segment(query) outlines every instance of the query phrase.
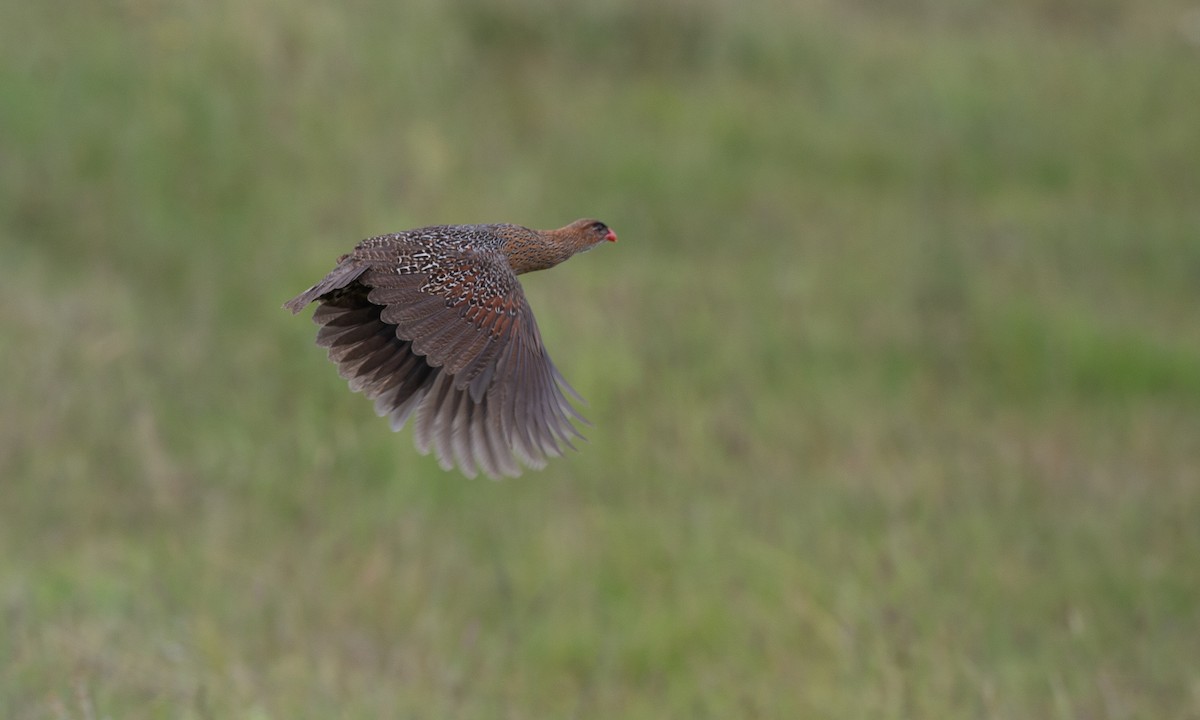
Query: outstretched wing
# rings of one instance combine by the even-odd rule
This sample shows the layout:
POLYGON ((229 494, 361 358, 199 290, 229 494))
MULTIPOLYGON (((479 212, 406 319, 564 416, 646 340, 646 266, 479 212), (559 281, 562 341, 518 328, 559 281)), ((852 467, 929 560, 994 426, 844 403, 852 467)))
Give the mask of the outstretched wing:
POLYGON ((445 470, 456 464, 470 477, 481 471, 493 477, 520 474, 518 460, 535 469, 570 445, 571 436, 581 437, 571 419, 583 420, 564 395, 564 390, 578 398, 554 366, 541 341, 534 317, 515 274, 499 251, 466 243, 436 242, 432 236, 408 233, 366 239, 318 284, 285 305, 295 313, 314 299, 320 303, 313 320, 321 326, 317 338, 355 392, 363 392, 398 431, 413 417, 416 446, 423 454, 433 450, 445 470))

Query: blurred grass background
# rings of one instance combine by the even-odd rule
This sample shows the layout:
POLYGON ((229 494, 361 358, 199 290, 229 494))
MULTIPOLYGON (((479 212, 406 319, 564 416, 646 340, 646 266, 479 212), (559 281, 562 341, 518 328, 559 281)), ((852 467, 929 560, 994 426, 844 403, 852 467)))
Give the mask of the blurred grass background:
POLYGON ((920 718, 1197 718, 1200 702, 1200 5, 1182 0, 683 2, 500 0, 369 2, 131 0, 0 4, 0 406, 0 715, 9 718, 920 718), (524 282, 557 365, 589 401, 590 443, 541 472, 497 484, 443 473, 350 392, 313 342, 314 326, 279 309, 363 236, 425 224, 504 221, 553 228, 583 215, 605 219, 622 240, 524 282))

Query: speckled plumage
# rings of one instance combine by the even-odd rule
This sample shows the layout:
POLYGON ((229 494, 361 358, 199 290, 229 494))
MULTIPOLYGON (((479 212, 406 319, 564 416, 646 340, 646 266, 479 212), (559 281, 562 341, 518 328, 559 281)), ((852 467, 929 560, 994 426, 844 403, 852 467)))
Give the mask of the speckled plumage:
POLYGON ((556 370, 546 351, 516 275, 548 268, 605 240, 616 241, 616 235, 598 220, 580 220, 558 230, 540 231, 513 225, 434 226, 368 238, 343 258, 323 280, 284 305, 295 314, 312 301, 320 303, 312 318, 320 327, 316 338, 354 391, 366 394, 397 431, 413 418, 416 447, 424 454, 433 449, 443 469, 458 466, 469 477, 481 471, 492 477, 520 474, 518 462, 539 469, 549 456, 558 456, 579 434, 572 421, 583 420, 562 391, 581 399, 556 370))

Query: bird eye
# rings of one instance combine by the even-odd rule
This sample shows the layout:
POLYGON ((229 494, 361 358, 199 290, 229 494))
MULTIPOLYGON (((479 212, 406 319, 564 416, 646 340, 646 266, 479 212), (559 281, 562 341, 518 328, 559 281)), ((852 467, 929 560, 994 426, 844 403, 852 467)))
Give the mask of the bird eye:
POLYGON ((607 232, 608 228, 604 223, 596 221, 592 225, 592 229, 599 233, 607 232))

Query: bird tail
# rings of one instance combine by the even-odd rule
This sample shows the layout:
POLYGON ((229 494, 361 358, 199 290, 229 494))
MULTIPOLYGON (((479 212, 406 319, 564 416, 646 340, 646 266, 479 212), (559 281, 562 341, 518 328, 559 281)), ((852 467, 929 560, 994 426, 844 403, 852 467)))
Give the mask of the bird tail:
POLYGON ((368 262, 350 257, 345 257, 327 276, 318 283, 286 303, 282 306, 294 314, 298 313, 306 306, 314 300, 330 292, 344 288, 359 278, 370 267, 368 262))

